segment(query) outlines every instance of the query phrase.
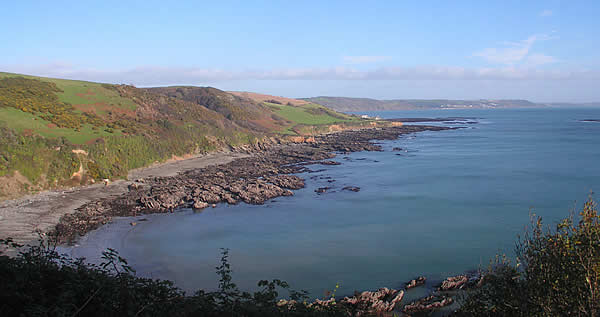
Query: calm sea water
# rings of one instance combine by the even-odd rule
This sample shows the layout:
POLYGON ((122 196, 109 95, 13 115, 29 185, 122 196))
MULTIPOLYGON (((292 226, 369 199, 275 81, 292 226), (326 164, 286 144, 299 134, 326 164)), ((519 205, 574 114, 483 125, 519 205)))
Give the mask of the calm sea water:
POLYGON ((258 280, 277 278, 288 281, 295 289, 306 289, 316 296, 340 283, 342 293, 383 287, 397 287, 419 275, 426 275, 433 281, 487 264, 496 253, 512 253, 517 235, 523 232, 532 210, 550 224, 568 215, 570 209, 583 203, 591 189, 600 190, 600 123, 580 122, 581 119, 600 118, 600 110, 529 109, 525 110, 471 110, 387 112, 370 113, 385 117, 440 117, 457 116, 476 117, 479 123, 460 130, 421 133, 383 142, 384 152, 363 152, 337 156, 340 166, 313 166, 324 171, 300 175, 308 180, 306 188, 296 191, 295 196, 278 198, 262 206, 239 205, 235 206, 221 205, 196 214, 187 209, 171 215, 151 215, 134 227, 128 225, 133 218, 118 219, 83 238, 77 247, 65 250, 76 256, 85 256, 94 262, 103 248, 116 248, 137 270, 139 275, 170 279, 186 290, 216 288, 219 279, 214 272, 220 256, 220 248, 229 248, 234 280, 243 289, 253 289, 258 280), (319 195, 313 189, 331 185, 332 192, 319 195), (361 187, 360 193, 340 191, 346 185, 361 187), (401 147, 405 151, 393 152, 393 147, 401 147))

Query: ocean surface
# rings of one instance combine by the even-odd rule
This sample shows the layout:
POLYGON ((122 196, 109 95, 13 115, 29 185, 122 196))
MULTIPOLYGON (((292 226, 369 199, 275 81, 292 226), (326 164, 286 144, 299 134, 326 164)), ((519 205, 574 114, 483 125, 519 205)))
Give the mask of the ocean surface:
POLYGON ((184 290, 215 289, 219 283, 215 271, 222 248, 228 248, 235 282, 241 289, 254 290, 258 280, 276 278, 287 281, 293 288, 307 290, 316 297, 340 284, 339 294, 382 287, 400 287, 407 281, 420 275, 428 276, 430 286, 447 276, 486 266, 496 254, 512 254, 517 236, 523 233, 532 212, 543 217, 545 223, 553 224, 587 199, 590 190, 600 190, 600 122, 579 122, 583 119, 600 119, 600 109, 525 109, 521 110, 463 110, 407 111, 366 113, 386 118, 427 117, 473 117, 477 124, 458 124, 465 129, 437 132, 424 132, 382 142, 384 152, 362 152, 337 156, 338 166, 311 166, 321 172, 301 174, 307 181, 306 188, 296 191, 294 196, 280 198, 261 206, 223 204, 197 214, 186 208, 174 214, 115 219, 112 223, 86 235, 75 247, 62 249, 75 256, 97 261, 102 250, 108 247, 116 248, 137 271, 138 275, 172 280, 184 290), (317 194, 314 189, 331 185, 331 193, 317 194), (361 187, 360 192, 339 191, 347 185, 361 187), (399 146, 403 151, 392 151, 399 146), (136 220, 137 226, 128 225, 136 220))

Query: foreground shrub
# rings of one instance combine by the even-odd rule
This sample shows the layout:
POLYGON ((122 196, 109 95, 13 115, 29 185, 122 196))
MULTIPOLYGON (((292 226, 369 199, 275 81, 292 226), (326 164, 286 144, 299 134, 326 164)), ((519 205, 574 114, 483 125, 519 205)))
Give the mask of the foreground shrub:
POLYGON ((517 262, 514 266, 505 260, 497 261, 484 277, 483 286, 469 295, 460 309, 461 313, 480 316, 485 315, 518 316, 600 316, 600 217, 597 210, 597 205, 590 196, 579 215, 579 219, 576 224, 572 216, 559 222, 554 230, 544 230, 541 217, 534 218, 527 234, 518 242, 516 248, 517 262))
MULTIPOLYGON (((74 259, 57 253, 53 247, 42 241, 39 246, 31 246, 26 248, 15 257, 0 256, 0 316, 346 316, 341 307, 308 307, 302 303, 307 299, 306 292, 297 292, 290 290, 288 284, 280 280, 260 281, 258 285, 263 289, 255 293, 241 292, 232 281, 230 265, 228 261, 228 252, 224 249, 220 267, 216 267, 220 278, 219 290, 213 292, 197 291, 194 295, 188 296, 169 281, 136 277, 134 271, 115 250, 109 249, 103 253, 101 265, 85 264, 82 259, 74 259), (277 306, 280 289, 288 290, 292 299, 296 300, 299 304, 293 305, 277 306)), ((9 246, 18 247, 9 239, 0 241, 9 246)))

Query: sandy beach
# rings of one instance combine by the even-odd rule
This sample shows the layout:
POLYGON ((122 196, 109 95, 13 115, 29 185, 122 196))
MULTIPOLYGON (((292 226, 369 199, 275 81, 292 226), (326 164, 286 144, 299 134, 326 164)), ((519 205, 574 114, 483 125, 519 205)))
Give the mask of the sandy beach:
POLYGON ((181 160, 176 160, 130 171, 127 180, 117 180, 106 186, 100 183, 67 189, 46 191, 40 193, 19 198, 0 202, 0 238, 10 237, 16 242, 21 244, 35 241, 38 237, 38 232, 48 232, 57 224, 63 215, 75 212, 76 209, 89 202, 114 196, 118 196, 128 191, 127 187, 134 180, 142 178, 175 176, 179 173, 208 166, 228 163, 236 159, 249 156, 248 154, 232 152, 216 152, 181 160))

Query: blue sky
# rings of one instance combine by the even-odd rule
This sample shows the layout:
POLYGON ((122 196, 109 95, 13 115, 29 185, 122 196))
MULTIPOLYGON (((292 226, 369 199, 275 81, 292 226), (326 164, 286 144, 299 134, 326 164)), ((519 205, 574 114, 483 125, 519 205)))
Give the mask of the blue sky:
POLYGON ((600 101, 600 35, 600 1, 371 1, 175 1, 90 1, 11 1, 3 5, 3 17, 0 21, 0 70, 40 75, 147 86, 184 84, 209 85, 228 90, 246 90, 295 97, 327 95, 381 98, 481 98, 528 99, 536 101, 600 101))

